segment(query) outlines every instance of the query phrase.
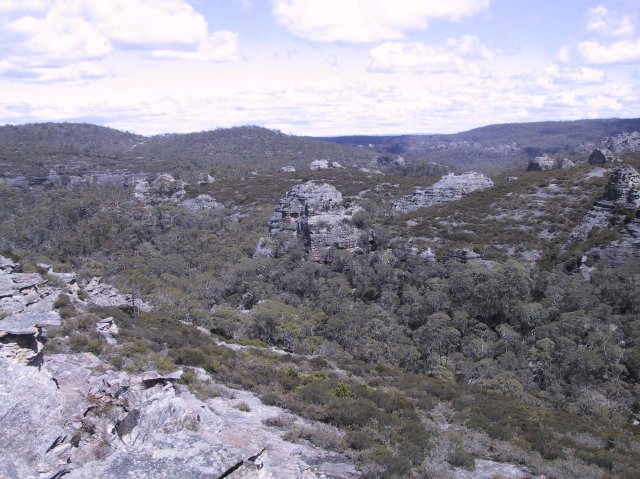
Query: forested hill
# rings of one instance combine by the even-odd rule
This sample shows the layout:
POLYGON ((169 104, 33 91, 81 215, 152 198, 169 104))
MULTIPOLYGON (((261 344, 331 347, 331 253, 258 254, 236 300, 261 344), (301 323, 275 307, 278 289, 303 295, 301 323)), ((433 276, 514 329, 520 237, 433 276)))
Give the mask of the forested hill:
POLYGON ((607 119, 499 124, 486 126, 455 134, 380 136, 345 136, 326 138, 339 144, 371 147, 377 151, 403 155, 406 159, 420 159, 443 162, 460 169, 468 168, 495 172, 509 167, 525 165, 527 160, 544 153, 568 155, 582 154, 588 149, 587 145, 598 144, 603 138, 617 135, 626 132, 640 131, 640 118, 633 119, 607 119))
POLYGON ((312 161, 324 159, 338 162, 346 166, 356 166, 365 164, 375 159, 379 154, 369 150, 313 138, 288 135, 261 127, 249 126, 185 134, 166 134, 147 137, 91 124, 65 123, 43 123, 16 126, 8 125, 0 127, 0 176, 31 175, 47 175, 52 169, 61 174, 83 174, 117 170, 135 173, 178 172, 193 170, 209 170, 217 172, 230 169, 241 171, 273 169, 288 165, 307 168, 312 161))

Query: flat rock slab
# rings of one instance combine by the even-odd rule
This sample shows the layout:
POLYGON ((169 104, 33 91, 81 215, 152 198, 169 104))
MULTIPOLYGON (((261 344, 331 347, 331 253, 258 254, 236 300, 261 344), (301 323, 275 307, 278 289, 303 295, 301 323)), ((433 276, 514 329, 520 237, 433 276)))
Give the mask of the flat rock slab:
POLYGON ((456 468, 454 472, 454 479, 492 479, 498 477, 502 477, 512 479, 522 479, 531 477, 531 473, 513 464, 496 462, 488 460, 476 459, 475 464, 475 469, 472 471, 460 468, 456 468))
POLYGON ((36 334, 38 328, 53 326, 59 326, 61 323, 59 313, 51 311, 40 313, 36 312, 18 313, 10 316, 0 321, 0 332, 15 335, 36 334))

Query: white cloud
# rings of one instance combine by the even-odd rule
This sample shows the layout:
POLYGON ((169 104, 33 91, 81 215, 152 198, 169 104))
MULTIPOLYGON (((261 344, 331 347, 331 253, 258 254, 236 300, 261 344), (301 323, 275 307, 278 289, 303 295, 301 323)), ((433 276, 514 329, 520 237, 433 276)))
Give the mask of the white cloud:
POLYGON ((594 41, 586 41, 578 44, 578 51, 587 62, 595 64, 633 63, 640 61, 640 37, 634 39, 622 40, 611 43, 602 43, 594 41))
POLYGON ((475 60, 493 58, 493 52, 483 45, 476 36, 464 36, 458 39, 448 39, 444 46, 436 46, 414 42, 407 43, 399 42, 386 42, 370 50, 371 58, 369 66, 370 71, 390 73, 388 72, 407 71, 419 72, 428 71, 460 71, 472 69, 476 66, 470 63, 475 60))
POLYGON ((537 77, 536 82, 538 85, 549 88, 560 85, 564 86, 572 84, 582 85, 593 84, 598 84, 603 82, 605 78, 605 72, 601 70, 583 66, 582 67, 560 66, 555 64, 546 68, 543 74, 537 77))
POLYGON ((617 13, 612 11, 601 5, 589 10, 588 17, 587 30, 604 36, 617 37, 622 37, 631 35, 635 32, 635 27, 633 19, 631 15, 617 13))
POLYGON ((327 42, 369 43, 380 41, 403 39, 406 32, 425 29, 431 20, 444 20, 455 21, 478 13, 488 8, 490 0, 422 0, 418 1, 402 0, 273 0, 273 13, 276 20, 293 34, 312 41, 327 42))
POLYGON ((157 58, 220 62, 221 61, 231 61, 237 59, 239 54, 238 49, 238 34, 230 31, 219 31, 213 33, 205 40, 199 44, 195 50, 188 51, 170 50, 156 50, 151 53, 152 57, 157 58))
POLYGON ((4 13, 20 11, 31 11, 44 10, 46 7, 46 0, 0 0, 0 13, 4 13))
POLYGON ((25 77, 43 72, 43 77, 51 80, 68 78, 67 72, 86 72, 91 79, 100 69, 95 65, 87 69, 87 61, 98 60, 119 49, 142 51, 155 58, 169 58, 199 61, 232 61, 238 58, 238 35, 228 31, 210 32, 205 18, 185 0, 50 0, 46 2, 26 0, 24 4, 8 0, 0 0, 0 11, 5 13, 0 19, 0 40, 3 44, 4 61, 11 62, 15 73, 22 67, 25 77), (53 74, 55 67, 60 70, 53 74))

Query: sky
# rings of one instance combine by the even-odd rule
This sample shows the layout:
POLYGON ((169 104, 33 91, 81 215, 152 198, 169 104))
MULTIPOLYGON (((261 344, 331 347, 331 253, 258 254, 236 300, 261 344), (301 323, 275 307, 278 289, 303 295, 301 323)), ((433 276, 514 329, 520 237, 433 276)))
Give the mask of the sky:
POLYGON ((356 134, 449 133, 489 124, 532 121, 640 117, 640 0, 150 0, 0 0, 0 125, 53 121, 90 122, 142 134, 198 131, 242 125, 260 125, 290 134, 321 136, 356 134))

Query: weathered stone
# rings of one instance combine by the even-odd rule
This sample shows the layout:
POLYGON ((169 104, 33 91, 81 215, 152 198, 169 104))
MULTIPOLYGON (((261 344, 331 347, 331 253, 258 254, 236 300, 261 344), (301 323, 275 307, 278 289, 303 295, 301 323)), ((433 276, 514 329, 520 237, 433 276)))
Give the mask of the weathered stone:
POLYGON ((617 168, 613 171, 605 188, 605 192, 602 201, 607 201, 619 205, 636 208, 640 206, 640 174, 636 169, 629 165, 624 165, 617 168))
POLYGON ((459 175, 450 174, 442 177, 440 181, 429 187, 422 189, 418 189, 412 194, 401 198, 394 203, 393 210, 393 214, 404 214, 422 208, 438 204, 457 200, 470 193, 488 188, 493 186, 492 180, 481 174, 476 172, 470 172, 459 175))
POLYGON ((312 161, 309 167, 312 170, 328 169, 329 168, 329 164, 328 160, 316 160, 312 161))
POLYGON ((442 257, 442 261, 445 262, 451 260, 455 260, 464 263, 473 260, 482 259, 481 255, 469 249, 465 248, 466 249, 451 249, 442 257))
POLYGON ((356 209, 347 209, 342 206, 342 194, 334 187, 325 183, 320 184, 310 181, 295 186, 289 191, 277 206, 271 219, 269 227, 271 236, 285 232, 300 238, 314 260, 320 260, 327 249, 333 247, 344 249, 351 249, 356 247, 359 240, 360 230, 349 223, 356 209))
POLYGON ((611 151, 605 148, 600 149, 594 149, 588 159, 588 164, 602 164, 615 162, 620 161, 611 151))
POLYGON ((3 271, 8 273, 12 272, 15 267, 17 266, 15 262, 12 260, 3 256, 0 256, 0 271, 3 271))
POLYGON ((546 153, 533 159, 528 162, 527 171, 547 171, 557 169, 557 162, 555 158, 549 157, 546 153))
POLYGON ((614 137, 610 137, 603 140, 602 145, 605 148, 613 152, 619 152, 626 151, 633 152, 640 151, 640 132, 635 131, 630 133, 626 132, 620 134, 614 137))
POLYGON ((558 168, 563 170, 568 169, 575 167, 575 163, 567 158, 562 158, 558 163, 558 168))
POLYGON ((294 172, 296 171, 295 167, 291 166, 284 166, 281 168, 281 172, 290 173, 290 172, 294 172))
POLYGON ((199 211, 215 209, 220 209, 224 208, 224 205, 218 202, 212 197, 206 194, 202 194, 194 198, 183 200, 179 203, 182 206, 191 211, 199 211))
POLYGON ((14 335, 29 334, 34 334, 39 329, 52 326, 57 326, 61 325, 59 313, 52 311, 45 313, 21 313, 15 314, 0 320, 0 335, 3 332, 14 335))
MULTIPOLYGON (((629 211, 634 212, 640 205, 640 173, 633 167, 625 164, 613 170, 606 185, 604 195, 583 218, 579 224, 574 228, 567 243, 563 246, 562 251, 567 251, 572 245, 586 240, 592 230, 608 228, 613 219, 617 216, 624 215, 629 211)), ((637 217, 623 226, 623 239, 608 252, 614 256, 621 254, 625 256, 640 256, 640 221, 637 217)), ((621 217, 619 223, 624 223, 621 217)))

